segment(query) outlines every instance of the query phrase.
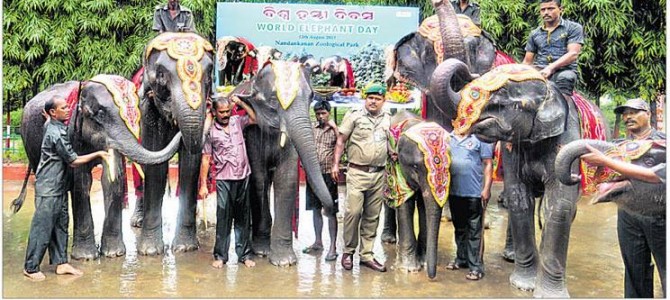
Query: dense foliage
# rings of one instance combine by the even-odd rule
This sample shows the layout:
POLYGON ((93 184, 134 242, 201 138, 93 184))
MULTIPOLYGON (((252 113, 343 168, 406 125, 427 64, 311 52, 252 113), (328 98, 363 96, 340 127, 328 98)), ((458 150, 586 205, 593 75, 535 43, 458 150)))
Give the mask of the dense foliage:
MULTIPOLYGON (((3 50, 4 62, 3 67, 4 109, 12 110, 20 107, 36 93, 57 82, 86 79, 98 73, 108 73, 129 76, 140 66, 140 56, 145 44, 154 34, 151 30, 153 10, 156 5, 164 5, 167 1, 111 0, 3 0, 3 50)), ((572 0, 563 2, 566 18, 577 21, 584 25, 586 41, 580 60, 581 81, 579 88, 592 98, 607 94, 612 95, 617 102, 625 96, 640 95, 648 100, 665 89, 665 0, 636 1, 632 0, 572 0)), ((540 24, 537 1, 513 0, 480 0, 483 27, 496 38, 499 47, 521 60, 528 31, 540 24)), ((216 0, 182 0, 182 4, 194 11, 198 31, 213 42, 216 0)), ((430 1, 404 0, 303 0, 287 2, 339 4, 356 4, 410 6, 420 7, 423 17, 431 15, 433 10, 430 1)))

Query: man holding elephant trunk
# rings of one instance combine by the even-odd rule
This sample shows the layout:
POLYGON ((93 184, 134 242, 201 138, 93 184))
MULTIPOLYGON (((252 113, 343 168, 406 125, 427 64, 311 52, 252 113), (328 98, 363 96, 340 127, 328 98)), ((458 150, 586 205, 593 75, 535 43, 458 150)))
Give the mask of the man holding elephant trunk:
POLYGON ((217 195, 217 210, 216 239, 213 253, 214 259, 211 266, 220 270, 227 262, 230 240, 231 224, 234 218, 235 232, 235 247, 239 262, 243 263, 248 267, 254 267, 255 263, 251 258, 252 254, 250 241, 251 215, 248 192, 250 170, 245 143, 243 137, 243 130, 247 125, 255 124, 255 114, 253 110, 236 96, 231 96, 232 103, 239 105, 247 112, 247 116, 232 116, 231 112, 233 105, 228 99, 221 97, 213 98, 212 111, 215 117, 215 121, 207 135, 203 150, 203 155, 201 163, 199 194, 204 200, 207 196, 208 192, 206 181, 211 158, 214 158, 214 165, 217 195))
MULTIPOLYGON (((651 261, 652 256, 656 262, 663 290, 664 298, 666 293, 666 215, 654 216, 646 216, 630 213, 620 208, 618 210, 617 229, 620 248, 625 267, 624 298, 653 298, 653 265, 651 261)), ((649 122, 651 116, 649 106, 644 100, 638 98, 629 100, 622 105, 615 108, 614 113, 622 115, 622 119, 625 123, 628 133, 627 140, 665 140, 665 134, 652 128, 649 122)), ((587 146, 591 152, 580 158, 592 164, 608 166, 626 177, 653 183, 665 182, 665 163, 649 168, 613 160, 594 148, 587 146)))
POLYGON ((387 144, 388 138, 386 134, 390 126, 390 113, 382 109, 385 100, 386 88, 379 84, 370 84, 364 91, 366 95, 364 109, 354 109, 346 114, 341 124, 335 150, 331 175, 337 183, 339 172, 339 163, 347 141, 347 156, 349 161, 346 182, 347 195, 344 205, 344 228, 343 237, 345 245, 341 262, 344 269, 350 271, 353 267, 353 255, 360 243, 360 265, 365 266, 379 272, 386 272, 386 267, 376 260, 372 251, 373 245, 376 235, 383 198, 384 174, 385 166, 388 155, 387 144))
POLYGON ((46 101, 44 111, 48 113, 50 120, 46 125, 41 147, 40 161, 36 171, 35 194, 35 212, 32 219, 23 274, 30 279, 36 281, 44 280, 45 276, 40 270, 40 264, 48 247, 51 264, 56 264, 56 275, 62 275, 67 274, 80 276, 84 273, 68 263, 67 247, 68 241, 68 223, 69 219, 67 195, 67 166, 74 167, 87 163, 98 158, 107 159, 108 155, 104 150, 85 155, 78 156, 73 150, 67 132, 67 127, 63 122, 68 119, 70 111, 66 99, 56 96, 46 101))

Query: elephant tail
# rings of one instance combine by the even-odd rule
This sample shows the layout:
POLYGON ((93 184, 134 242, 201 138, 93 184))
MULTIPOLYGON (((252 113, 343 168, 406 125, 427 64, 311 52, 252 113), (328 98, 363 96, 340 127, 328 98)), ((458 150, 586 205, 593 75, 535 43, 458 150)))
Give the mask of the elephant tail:
POLYGON ((32 168, 29 164, 28 167, 23 183, 21 191, 18 197, 12 201, 11 208, 13 212, 13 214, 16 214, 21 208, 25 200, 27 183, 32 170, 32 168))

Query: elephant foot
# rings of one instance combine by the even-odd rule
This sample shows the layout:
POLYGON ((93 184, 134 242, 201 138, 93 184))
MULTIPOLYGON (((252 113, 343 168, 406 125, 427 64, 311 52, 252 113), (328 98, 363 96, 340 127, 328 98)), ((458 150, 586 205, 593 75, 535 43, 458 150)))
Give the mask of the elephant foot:
POLYGON ((112 258, 115 257, 120 257, 125 255, 126 251, 125 245, 123 241, 122 236, 119 234, 112 236, 103 234, 100 252, 106 257, 112 258))
POLYGON ((199 247, 199 244, 197 239, 196 234, 195 228, 182 227, 180 231, 175 237, 173 243, 173 252, 177 253, 182 252, 196 251, 199 247))
POLYGON ((162 238, 162 234, 159 229, 154 232, 142 232, 138 241, 137 246, 137 250, 139 254, 148 256, 159 255, 164 253, 164 244, 162 238))
POLYGON ((270 246, 270 240, 269 238, 259 237, 253 237, 252 242, 252 249, 254 253, 254 254, 260 257, 266 257, 271 253, 270 246))
POLYGON ((271 264, 282 267, 286 267, 297 264, 297 258, 292 248, 293 247, 273 247, 268 257, 271 264))
POLYGON ((419 261, 415 256, 400 256, 396 264, 398 269, 403 270, 409 273, 413 273, 418 272, 422 269, 422 265, 419 261))
POLYGON ((510 276, 510 284, 516 288, 525 291, 533 291, 535 287, 536 272, 534 268, 521 269, 517 267, 510 276))
POLYGON ((501 255, 502 257, 505 261, 513 263, 515 260, 515 253, 513 249, 504 249, 501 255))
POLYGON ((542 284, 539 284, 534 291, 533 296, 535 298, 561 298, 565 299, 570 298, 570 296, 566 288, 562 288, 554 289, 545 287, 544 288, 542 284))
POLYGON ((77 260, 96 260, 99 256, 99 251, 97 247, 93 238, 81 240, 74 240, 73 243, 71 253, 71 258, 77 260))

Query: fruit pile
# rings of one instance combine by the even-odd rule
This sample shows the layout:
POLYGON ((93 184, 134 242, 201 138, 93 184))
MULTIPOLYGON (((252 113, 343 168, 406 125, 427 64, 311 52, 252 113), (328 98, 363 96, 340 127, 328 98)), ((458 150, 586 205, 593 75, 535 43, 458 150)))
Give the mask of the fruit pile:
POLYGON ((389 101, 399 103, 405 103, 409 101, 410 99, 411 92, 409 87, 405 84, 400 83, 394 86, 387 92, 386 97, 389 101))
POLYGON ((340 95, 345 96, 353 96, 356 92, 356 88, 342 88, 339 92, 340 95))

